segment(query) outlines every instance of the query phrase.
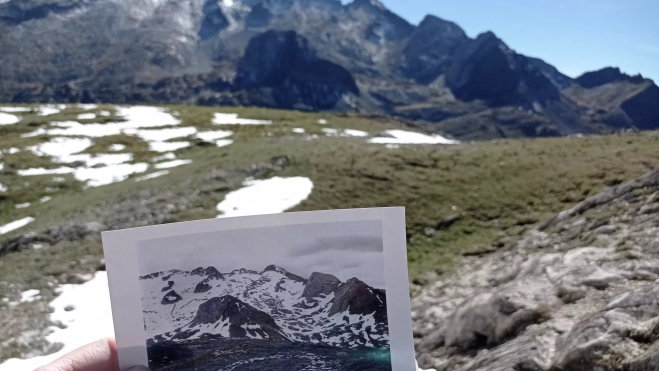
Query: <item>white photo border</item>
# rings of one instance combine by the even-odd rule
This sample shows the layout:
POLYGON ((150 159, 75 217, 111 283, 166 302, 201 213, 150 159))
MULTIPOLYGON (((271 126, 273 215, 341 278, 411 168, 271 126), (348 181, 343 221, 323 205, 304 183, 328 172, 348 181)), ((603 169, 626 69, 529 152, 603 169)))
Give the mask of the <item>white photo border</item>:
POLYGON ((240 229, 321 223, 378 220, 382 222, 382 236, 384 255, 384 271, 392 371, 416 371, 414 348, 412 336, 412 325, 408 278, 405 221, 405 209, 401 207, 386 208, 356 209, 301 212, 201 220, 103 232, 102 237, 109 283, 116 341, 118 347, 119 365, 121 370, 136 365, 148 366, 148 360, 146 343, 147 339, 143 319, 137 249, 139 241, 158 238, 240 229))

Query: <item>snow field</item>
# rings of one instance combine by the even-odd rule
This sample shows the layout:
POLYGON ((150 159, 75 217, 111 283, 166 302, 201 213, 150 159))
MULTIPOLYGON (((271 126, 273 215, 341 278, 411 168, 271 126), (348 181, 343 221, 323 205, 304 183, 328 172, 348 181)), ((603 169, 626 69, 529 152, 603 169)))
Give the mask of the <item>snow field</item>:
POLYGON ((430 135, 402 130, 387 130, 386 133, 392 137, 377 137, 369 139, 369 143, 386 144, 459 144, 460 142, 456 140, 452 140, 438 135, 430 135))
POLYGON ((224 200, 217 205, 217 209, 221 214, 217 217, 229 217, 249 215, 281 213, 297 205, 306 199, 310 195, 313 188, 313 184, 309 178, 303 177, 293 177, 289 178, 275 177, 270 179, 260 180, 248 180, 243 183, 244 187, 235 191, 231 192, 226 195, 224 200))
MULTIPOLYGON (((97 272, 93 279, 85 283, 78 285, 65 284, 58 287, 60 294, 49 304, 54 310, 49 319, 55 323, 59 322, 67 327, 62 329, 56 326, 51 327, 51 333, 45 338, 52 343, 60 343, 64 345, 62 349, 53 354, 26 359, 10 359, 0 364, 0 371, 31 371, 52 361, 77 348, 102 338, 115 336, 114 334, 106 272, 97 272)), ((22 293, 22 302, 37 300, 38 290, 28 290, 22 293)))

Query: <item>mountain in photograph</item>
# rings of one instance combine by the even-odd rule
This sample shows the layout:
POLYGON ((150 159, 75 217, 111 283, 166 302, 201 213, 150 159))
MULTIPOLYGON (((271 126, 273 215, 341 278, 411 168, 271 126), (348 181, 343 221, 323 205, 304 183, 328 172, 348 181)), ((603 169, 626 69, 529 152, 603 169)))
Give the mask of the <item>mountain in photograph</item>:
POLYGON ((227 339, 252 339, 271 342, 300 342, 340 348, 388 348, 389 342, 385 291, 370 286, 356 277, 343 282, 333 275, 315 272, 306 280, 275 265, 270 265, 260 272, 241 268, 228 273, 221 273, 212 267, 195 269, 191 271, 172 270, 150 274, 140 277, 145 328, 148 336, 155 343, 166 341, 183 342, 190 340, 227 339))
POLYGON ((627 75, 611 67, 572 79, 544 61, 517 53, 491 31, 471 38, 456 24, 429 14, 416 26, 395 14, 376 0, 356 0, 344 5, 338 0, 96 0, 10 0, 0 3, 0 49, 7 52, 0 55, 0 101, 23 103, 31 102, 174 103, 205 105, 240 105, 315 111, 325 110, 394 116, 423 125, 430 131, 447 133, 461 139, 552 136, 611 132, 627 129, 659 129, 659 88, 651 79, 627 75))

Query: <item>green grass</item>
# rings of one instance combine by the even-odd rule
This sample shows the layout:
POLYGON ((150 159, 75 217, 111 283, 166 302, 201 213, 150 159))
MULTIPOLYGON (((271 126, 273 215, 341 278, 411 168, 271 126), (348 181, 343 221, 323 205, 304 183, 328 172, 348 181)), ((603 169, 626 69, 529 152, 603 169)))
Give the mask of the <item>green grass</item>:
MULTIPOLYGON (((0 203, 0 224, 28 215, 38 218, 30 226, 2 238, 54 225, 69 215, 78 215, 109 200, 148 188, 155 188, 165 192, 180 187, 180 180, 189 179, 188 188, 204 185, 203 175, 214 169, 232 169, 268 161, 272 156, 289 155, 294 160, 278 176, 308 176, 315 184, 311 196, 292 211, 391 206, 405 206, 407 210, 408 254, 411 275, 415 277, 429 271, 448 271, 459 255, 491 251, 512 241, 535 224, 595 193, 606 187, 640 175, 659 163, 659 137, 656 132, 582 138, 562 138, 481 142, 456 146, 404 146, 395 150, 367 143, 361 138, 319 138, 311 141, 291 132, 290 128, 303 127, 310 133, 319 132, 322 127, 359 129, 373 133, 404 126, 393 121, 344 115, 317 114, 250 108, 227 109, 207 107, 171 106, 170 110, 177 113, 184 125, 193 125, 202 130, 233 129, 235 144, 222 148, 197 145, 177 151, 178 157, 192 159, 193 164, 170 170, 170 175, 138 184, 131 180, 81 192, 81 186, 68 175, 53 200, 45 204, 35 204, 29 209, 15 209, 14 205, 43 197, 46 188, 53 188, 52 177, 19 177, 11 175, 12 168, 40 165, 43 160, 26 152, 3 158, 7 165, 0 182, 6 181, 12 190, 0 203), (274 125, 220 126, 209 124, 213 112, 235 112, 246 118, 274 120, 274 125), (438 228, 446 217, 459 216, 456 222, 444 229, 438 228), (13 182, 27 182, 31 184, 13 191, 13 182), (438 230, 431 236, 423 232, 428 227, 438 230), (325 126, 316 123, 321 117, 330 122, 325 126), (263 136, 268 132, 274 133, 272 137, 263 136)), ((93 139, 95 143, 87 152, 103 153, 110 144, 119 143, 127 146, 126 152, 135 153, 136 161, 147 161, 158 154, 149 151, 146 143, 132 136, 120 135, 93 139)), ((195 209, 182 212, 177 221, 214 216, 214 206, 226 192, 219 192, 195 209)), ((78 115, 67 110, 62 112, 63 118, 78 115)), ((18 133, 25 122, 12 129, 18 133)), ((0 272, 0 281, 10 278, 0 272)), ((15 142, 1 146, 17 146, 15 142)))

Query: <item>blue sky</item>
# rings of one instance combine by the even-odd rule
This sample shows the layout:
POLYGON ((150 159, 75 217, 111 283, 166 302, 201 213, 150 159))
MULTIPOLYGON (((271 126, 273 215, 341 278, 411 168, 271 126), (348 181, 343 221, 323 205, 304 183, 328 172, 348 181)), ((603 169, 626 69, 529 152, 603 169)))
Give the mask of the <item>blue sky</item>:
POLYGON ((417 25, 426 14, 433 14, 441 18, 457 22, 471 37, 488 30, 493 31, 512 48, 523 54, 541 58, 558 68, 561 72, 574 77, 584 72, 598 69, 607 66, 619 67, 625 72, 632 74, 640 73, 659 82, 659 0, 381 0, 389 9, 417 25))

